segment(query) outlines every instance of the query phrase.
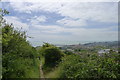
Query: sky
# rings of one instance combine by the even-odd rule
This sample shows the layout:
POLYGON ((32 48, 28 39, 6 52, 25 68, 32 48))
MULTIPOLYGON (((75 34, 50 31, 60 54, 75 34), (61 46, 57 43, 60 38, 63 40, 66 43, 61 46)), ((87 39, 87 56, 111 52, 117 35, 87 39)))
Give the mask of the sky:
POLYGON ((11 0, 3 2, 0 3, 0 4, 3 9, 7 9, 10 13, 9 15, 5 15, 4 18, 9 24, 12 23, 13 23, 15 29, 21 29, 27 32, 27 35, 31 37, 26 39, 34 46, 38 46, 43 44, 43 42, 47 42, 53 44, 75 44, 89 42, 113 41, 117 41, 118 39, 118 3, 116 2, 83 2, 72 0, 72 2, 64 1, 58 1, 54 2, 50 1, 41 1, 35 2, 34 0, 28 1, 26 1, 26 2, 22 0, 19 2, 11 0))

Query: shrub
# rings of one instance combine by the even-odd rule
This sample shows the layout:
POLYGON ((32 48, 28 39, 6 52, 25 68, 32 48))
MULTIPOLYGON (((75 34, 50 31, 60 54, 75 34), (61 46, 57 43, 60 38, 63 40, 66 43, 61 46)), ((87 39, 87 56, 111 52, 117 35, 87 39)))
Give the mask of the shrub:
POLYGON ((57 65, 55 64, 58 64, 60 61, 62 56, 63 56, 60 50, 56 47, 49 47, 44 50, 45 56, 45 65, 52 67, 57 65))
POLYGON ((90 56, 76 55, 70 55, 63 58, 61 63, 58 65, 60 66, 62 71, 61 70, 60 77, 63 78, 120 78, 120 75, 119 70, 120 66, 118 62, 114 57, 115 56, 107 57, 109 58, 97 56, 94 54, 90 54, 90 56))

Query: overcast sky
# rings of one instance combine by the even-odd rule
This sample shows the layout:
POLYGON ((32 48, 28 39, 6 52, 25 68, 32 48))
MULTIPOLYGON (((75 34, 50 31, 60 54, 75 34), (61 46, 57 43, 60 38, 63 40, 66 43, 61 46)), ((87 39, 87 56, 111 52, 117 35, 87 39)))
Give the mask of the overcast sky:
POLYGON ((12 1, 10 2, 2 2, 2 6, 0 6, 1 7, 8 10, 10 13, 10 14, 5 16, 4 18, 10 23, 13 23, 15 27, 20 29, 22 27, 23 30, 27 31, 27 34, 33 38, 28 38, 28 39, 32 45, 36 46, 40 45, 44 42, 48 42, 54 44, 74 44, 86 42, 97 41, 116 41, 118 38, 118 3, 116 2, 79 2, 75 1, 69 2, 32 2, 23 2, 25 1, 17 2, 12 1))

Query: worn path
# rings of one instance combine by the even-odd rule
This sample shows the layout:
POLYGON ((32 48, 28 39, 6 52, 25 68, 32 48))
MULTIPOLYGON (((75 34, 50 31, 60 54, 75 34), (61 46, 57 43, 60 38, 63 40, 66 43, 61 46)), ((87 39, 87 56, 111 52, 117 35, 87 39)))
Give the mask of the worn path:
POLYGON ((45 80, 44 74, 42 68, 42 61, 40 61, 40 78, 43 80, 45 80))

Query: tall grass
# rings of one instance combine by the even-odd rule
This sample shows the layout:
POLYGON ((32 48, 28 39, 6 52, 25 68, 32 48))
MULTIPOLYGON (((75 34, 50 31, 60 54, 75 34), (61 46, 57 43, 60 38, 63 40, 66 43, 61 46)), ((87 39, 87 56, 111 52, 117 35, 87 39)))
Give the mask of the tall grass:
POLYGON ((28 75, 27 73, 28 78, 40 78, 40 73, 39 69, 40 61, 41 60, 37 59, 35 61, 35 66, 30 69, 32 70, 29 70, 28 75))

